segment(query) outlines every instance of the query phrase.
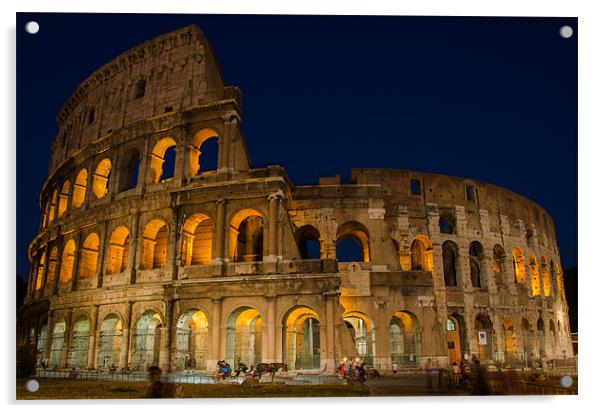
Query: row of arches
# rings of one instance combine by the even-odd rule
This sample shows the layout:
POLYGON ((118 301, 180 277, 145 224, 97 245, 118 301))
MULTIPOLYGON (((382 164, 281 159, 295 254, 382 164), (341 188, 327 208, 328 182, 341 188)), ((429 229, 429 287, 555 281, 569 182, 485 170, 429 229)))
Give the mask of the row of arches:
MULTIPOLYGON (((116 192, 123 192, 136 188, 141 181, 151 184, 172 180, 176 171, 178 158, 177 151, 187 151, 185 173, 187 177, 193 177, 203 173, 217 170, 219 135, 214 129, 204 129, 194 134, 187 148, 180 148, 173 137, 164 137, 156 141, 145 162, 142 155, 143 151, 137 147, 132 147, 126 150, 117 164, 119 171, 116 186, 116 192), (146 176, 141 176, 143 168, 146 172, 146 176)), ((79 208, 84 204, 89 187, 95 199, 102 199, 109 193, 112 173, 116 161, 110 157, 99 159, 91 173, 85 166, 77 172, 72 188, 71 179, 65 179, 52 193, 42 208, 41 228, 45 228, 57 218, 61 217, 67 212, 69 205, 73 210, 79 208)))

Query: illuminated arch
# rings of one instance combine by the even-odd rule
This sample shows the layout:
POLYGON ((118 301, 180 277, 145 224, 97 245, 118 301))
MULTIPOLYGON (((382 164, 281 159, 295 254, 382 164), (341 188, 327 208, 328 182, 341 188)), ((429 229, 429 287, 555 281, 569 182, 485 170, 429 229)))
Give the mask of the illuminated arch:
POLYGON ((195 369, 204 370, 208 367, 206 363, 209 337, 208 333, 209 323, 208 317, 204 311, 196 309, 191 309, 182 314, 177 321, 176 334, 176 354, 175 356, 176 370, 188 370, 195 369))
POLYGON ((522 251, 518 248, 513 248, 512 252, 515 276, 515 282, 520 283, 525 283, 526 279, 525 272, 525 262, 524 257, 522 251))
MULTIPOLYGON (((351 311, 344 314, 343 317, 347 330, 350 334, 356 349, 358 355, 360 359, 371 365, 374 365, 374 358, 376 350, 375 343, 376 345, 374 325, 371 319, 363 313, 355 311, 351 311)), ((352 355, 346 355, 350 357, 352 355)))
POLYGON ((481 288, 484 286, 483 273, 482 269, 483 267, 483 259, 484 249, 481 243, 477 241, 472 241, 469 247, 470 273, 471 281, 473 288, 481 288))
POLYGON ((67 367, 74 367, 78 369, 86 368, 87 362, 90 326, 90 321, 86 316, 82 316, 73 324, 69 345, 69 349, 67 367))
POLYGON ((124 226, 119 226, 113 230, 110 236, 107 252, 106 274, 114 274, 123 272, 127 269, 129 256, 129 251, 130 237, 129 230, 124 226))
POLYGON ((121 319, 116 313, 109 313, 103 320, 99 332, 99 349, 97 362, 97 366, 106 369, 118 364, 123 331, 123 324, 121 319))
POLYGON ((479 356, 479 360, 493 360, 493 325, 488 314, 480 314, 475 317, 474 323, 474 327, 476 335, 477 349, 479 356))
POLYGON ((202 167, 205 171, 210 170, 217 169, 217 159, 212 160, 208 159, 201 159, 204 155, 201 149, 205 143, 214 140, 219 144, 220 142, 219 134, 215 131, 211 129, 202 129, 195 134, 191 142, 188 153, 189 153, 188 165, 189 165, 187 174, 189 177, 197 175, 202 167), (209 169, 203 166, 205 162, 209 163, 209 162, 214 161, 211 163, 216 165, 214 169, 212 164, 209 169))
POLYGON ((92 189, 94 194, 98 199, 102 198, 107 195, 108 191, 109 179, 111 171, 111 162, 108 158, 104 158, 98 165, 93 175, 92 189))
POLYGON ((433 261, 432 246, 430 242, 427 237, 421 235, 416 237, 413 241, 411 245, 411 269, 414 270, 433 271, 433 261))
POLYGON ((61 360, 61 356, 64 344, 66 329, 66 322, 62 320, 55 323, 53 329, 51 337, 50 361, 49 366, 52 368, 56 368, 60 366, 61 360))
POLYGON ((159 361, 160 345, 160 327, 164 326, 163 320, 160 314, 153 310, 148 310, 143 313, 135 324, 134 345, 134 353, 132 363, 132 370, 147 370, 147 368, 154 365, 158 365, 159 361))
POLYGON ((341 261, 338 250, 339 244, 344 241, 351 240, 359 246, 361 250, 361 261, 366 262, 370 262, 369 232, 364 225, 356 221, 349 221, 338 227, 336 241, 337 247, 337 260, 341 261))
POLYGON ((418 322, 416 316, 410 312, 406 311, 398 311, 392 317, 389 324, 389 330, 391 346, 391 360, 396 362, 402 366, 413 366, 417 364, 417 360, 420 355, 420 339, 418 322))
POLYGON ((166 264, 168 237, 169 233, 167 224, 162 219, 153 219, 146 224, 143 232, 142 247, 141 269, 145 270, 149 269, 164 268, 166 264))
POLYGON ((320 332, 320 320, 318 315, 312 308, 305 306, 295 306, 284 315, 282 324, 283 326, 283 355, 284 361, 289 369, 300 370, 311 370, 320 368, 320 351, 321 347, 320 332))
POLYGON ((149 183, 157 183, 169 178, 173 177, 174 171, 164 171, 163 167, 168 149, 177 147, 176 141, 170 137, 164 137, 155 144, 150 156, 149 175, 149 183))
POLYGON ((517 351, 516 342, 516 334, 514 324, 512 317, 506 316, 502 321, 504 352, 506 356, 506 363, 510 359, 514 357, 517 351))
POLYGON ((59 196, 58 209, 58 216, 60 217, 66 212, 68 204, 68 200, 70 188, 70 182, 71 181, 67 180, 63 183, 59 196))
POLYGON ((264 219, 261 213, 253 209, 243 209, 234 214, 230 222, 229 241, 230 258, 236 262, 249 262, 262 260, 263 255, 264 219))
POLYGON ((72 198, 72 208, 79 208, 84 203, 86 192, 88 175, 87 170, 83 167, 78 173, 74 184, 72 198))
POLYGON ((97 233, 94 232, 89 234, 84 241, 81 251, 78 273, 78 277, 82 279, 89 278, 95 276, 97 268, 100 243, 99 237, 97 233))
POLYGON ((188 265, 201 265, 211 263, 212 238, 214 223, 207 215, 201 213, 197 213, 188 218, 183 226, 182 233, 182 249, 181 264, 185 266, 188 265))
POLYGON ((71 281, 73 275, 73 271, 76 249, 76 245, 74 240, 70 239, 63 248, 63 251, 61 259, 60 280, 61 283, 67 283, 71 281))
POLYGON ((262 361, 262 330, 263 318, 257 309, 246 306, 238 308, 232 312, 228 318, 227 324, 226 347, 226 360, 233 366, 237 365, 239 361, 247 365, 256 365, 262 361))

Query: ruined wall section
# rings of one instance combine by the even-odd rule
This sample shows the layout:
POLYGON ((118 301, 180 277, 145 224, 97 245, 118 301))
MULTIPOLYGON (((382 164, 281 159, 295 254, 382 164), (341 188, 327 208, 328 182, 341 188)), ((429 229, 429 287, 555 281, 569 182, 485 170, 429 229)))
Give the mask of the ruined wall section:
POLYGON ((76 89, 61 109, 58 116, 59 131, 52 144, 52 151, 49 169, 50 175, 78 150, 98 139, 134 122, 173 111, 177 111, 213 100, 223 91, 224 85, 221 73, 215 61, 210 45, 197 26, 189 26, 146 42, 129 50, 97 70, 76 89))

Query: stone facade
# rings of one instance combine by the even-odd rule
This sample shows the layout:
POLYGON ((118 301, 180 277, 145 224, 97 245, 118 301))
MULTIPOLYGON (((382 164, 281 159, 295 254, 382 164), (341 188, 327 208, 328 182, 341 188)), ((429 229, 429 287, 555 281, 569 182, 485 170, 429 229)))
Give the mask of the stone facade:
POLYGON ((321 178, 318 185, 296 186, 280 166, 252 169, 241 129, 241 92, 235 87, 225 86, 210 46, 197 27, 192 26, 158 37, 130 50, 97 70, 75 90, 58 115, 60 129, 52 144, 48 178, 40 192, 41 226, 29 249, 31 268, 26 302, 19 313, 18 343, 33 342, 51 367, 103 368, 112 365, 142 370, 155 363, 168 372, 186 369, 213 370, 217 360, 226 359, 231 363, 286 362, 291 370, 321 370, 331 374, 342 358, 362 358, 386 372, 393 361, 410 368, 423 366, 430 357, 434 365, 447 366, 473 354, 494 362, 521 365, 545 353, 549 359, 573 357, 560 260, 552 219, 542 208, 526 198, 496 186, 467 179, 401 170, 354 169, 349 184, 341 184, 339 176, 321 178), (358 252, 352 263, 337 258, 338 244, 352 241, 358 252), (209 144, 217 145, 217 160, 205 159, 209 144))

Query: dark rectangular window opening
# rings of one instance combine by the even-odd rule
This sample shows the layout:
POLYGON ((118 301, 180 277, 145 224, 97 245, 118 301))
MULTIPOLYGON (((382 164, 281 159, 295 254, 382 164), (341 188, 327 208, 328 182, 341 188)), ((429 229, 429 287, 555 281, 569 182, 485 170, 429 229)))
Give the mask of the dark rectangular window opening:
POLYGON ((135 92, 134 99, 139 99, 143 97, 144 97, 145 93, 146 82, 145 80, 141 80, 137 82, 135 88, 135 92))
POLYGON ((411 194, 414 195, 420 195, 422 194, 421 185, 421 181, 416 179, 411 179, 410 184, 411 194))
POLYGON ((473 186, 468 185, 467 187, 466 185, 466 197, 467 201, 474 201, 475 199, 475 190, 473 186))
POLYGON ((166 106, 165 109, 165 113, 171 112, 173 111, 173 107, 171 106, 166 106))
POLYGON ((90 124, 94 122, 95 112, 94 108, 90 108, 89 110, 88 108, 87 119, 87 124, 90 124))

